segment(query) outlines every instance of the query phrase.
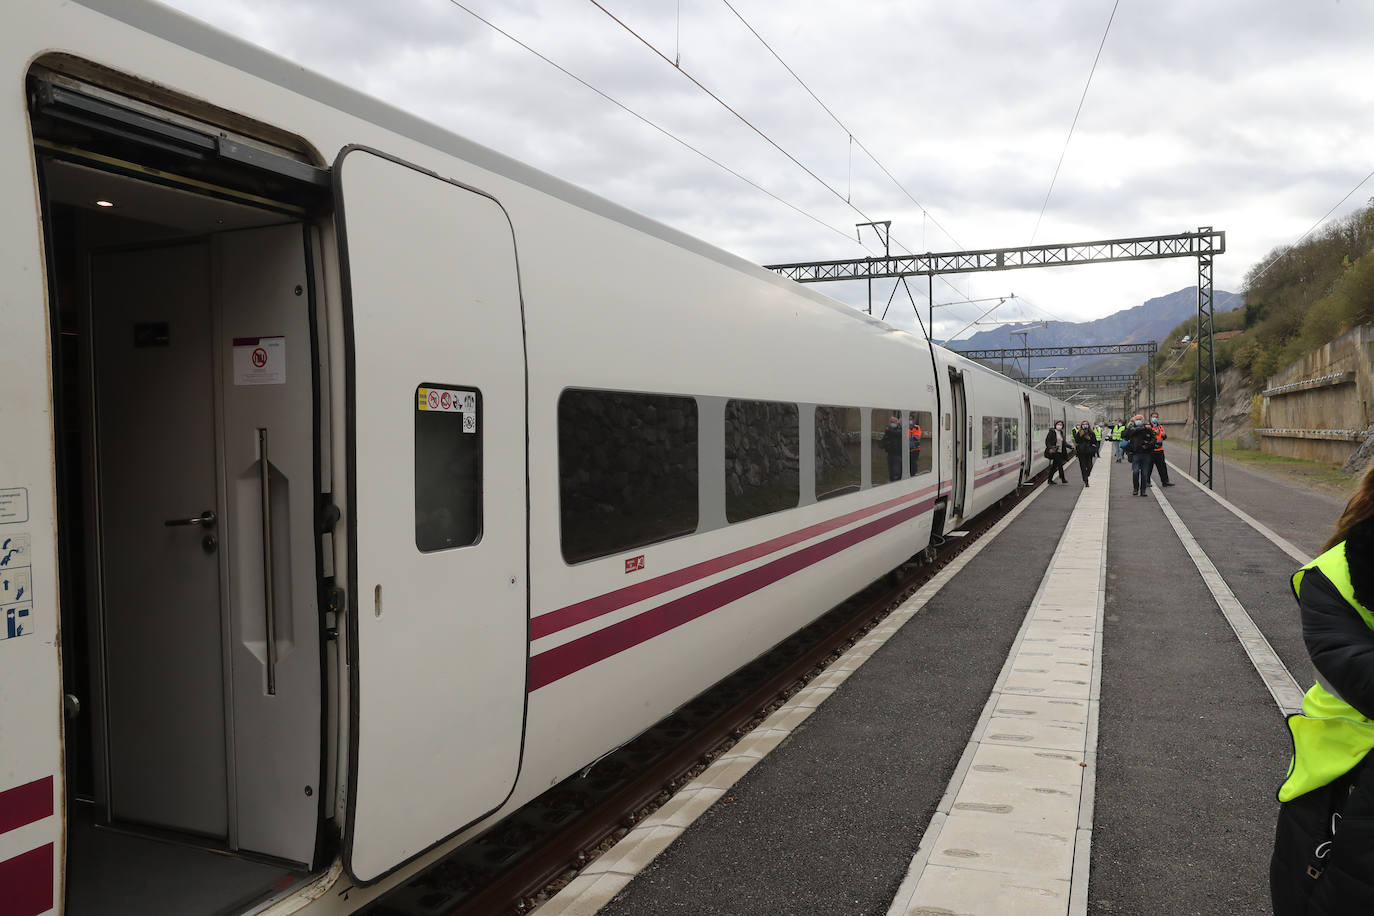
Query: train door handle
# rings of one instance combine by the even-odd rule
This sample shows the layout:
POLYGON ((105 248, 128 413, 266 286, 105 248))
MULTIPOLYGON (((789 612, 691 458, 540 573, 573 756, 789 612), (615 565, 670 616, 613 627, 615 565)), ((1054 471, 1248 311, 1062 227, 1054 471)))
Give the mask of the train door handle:
POLYGON ((206 529, 213 528, 217 521, 217 516, 215 512, 211 510, 206 510, 196 517, 181 519, 169 519, 164 522, 165 526, 169 527, 188 526, 198 526, 206 529))

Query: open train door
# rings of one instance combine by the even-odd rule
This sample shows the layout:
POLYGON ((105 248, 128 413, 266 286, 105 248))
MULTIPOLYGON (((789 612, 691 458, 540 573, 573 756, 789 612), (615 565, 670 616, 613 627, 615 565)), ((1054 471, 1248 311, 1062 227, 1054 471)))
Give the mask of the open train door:
POLYGON ((368 883, 493 811, 510 796, 519 770, 526 694, 527 630, 526 392, 523 318, 512 225, 497 200, 371 150, 347 148, 334 166, 345 292, 349 486, 350 636, 352 711, 346 861, 353 878, 368 883))
POLYGON ((962 519, 964 512, 969 481, 968 468, 968 456, 972 440, 972 425, 968 415, 967 396, 964 384, 964 373, 952 366, 949 370, 951 393, 951 406, 953 417, 953 449, 952 472, 951 518, 962 519))
POLYGON ((1023 393, 1023 407, 1020 427, 1024 431, 1021 437, 1022 453, 1021 483, 1023 483, 1033 476, 1033 468, 1035 445, 1035 431, 1033 425, 1033 412, 1029 394, 1023 393))

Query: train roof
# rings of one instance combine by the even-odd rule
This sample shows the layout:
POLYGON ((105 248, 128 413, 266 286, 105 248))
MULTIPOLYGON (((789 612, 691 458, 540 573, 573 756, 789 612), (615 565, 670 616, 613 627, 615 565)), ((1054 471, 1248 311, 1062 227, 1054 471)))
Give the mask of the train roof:
MULTIPOLYGON (((921 338, 733 254, 469 139, 409 112, 308 69, 183 12, 151 0, 73 0, 78 5, 326 105, 530 187, 585 210, 614 221, 843 312, 851 318, 905 334, 924 344, 921 338)), ((289 130, 291 125, 274 125, 289 130)))

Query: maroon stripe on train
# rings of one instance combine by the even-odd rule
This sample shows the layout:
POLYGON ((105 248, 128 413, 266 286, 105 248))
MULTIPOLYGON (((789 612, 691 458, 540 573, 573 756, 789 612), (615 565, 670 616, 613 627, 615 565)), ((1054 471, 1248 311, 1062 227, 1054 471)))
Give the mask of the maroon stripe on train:
POLYGON ((928 499, 772 561, 763 565, 641 613, 530 658, 528 688, 531 692, 709 613, 896 526, 931 509, 935 500, 928 499))
POLYGON ((54 844, 50 843, 0 863, 0 911, 6 916, 37 916, 54 908, 53 889, 54 844))
POLYGON ((4 833, 53 815, 53 779, 52 775, 0 792, 0 833, 4 833))
POLYGON ((991 474, 975 482, 975 489, 982 486, 986 485, 1019 469, 1019 465, 1011 465, 1001 470, 995 474, 991 474))
POLYGON ((1004 470, 1011 467, 1019 467, 1021 462, 1019 458, 1014 460, 986 467, 976 472, 975 476, 983 476, 995 471, 1004 470))
POLYGON ((535 640, 750 561, 928 494, 936 488, 932 486, 827 520, 746 548, 567 606, 532 619, 530 625, 530 639, 535 640))

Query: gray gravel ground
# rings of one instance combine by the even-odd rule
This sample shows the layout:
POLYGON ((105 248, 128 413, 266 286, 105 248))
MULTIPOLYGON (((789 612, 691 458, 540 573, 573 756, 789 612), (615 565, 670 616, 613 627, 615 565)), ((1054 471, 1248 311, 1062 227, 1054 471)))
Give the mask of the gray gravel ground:
POLYGON ((1077 485, 1050 488, 958 575, 769 757, 751 771, 603 911, 608 916, 676 914, 736 916, 752 912, 804 916, 885 913, 952 774, 1035 593, 1080 489, 1077 485))
MULTIPOLYGON (((1288 763, 1289 746, 1281 716, 1155 500, 1131 497, 1128 466, 1113 464, 1113 490, 1109 511, 1108 572, 1089 912, 1103 916, 1185 914, 1253 916, 1269 912, 1267 866, 1277 808, 1273 795, 1288 763)), ((1186 504, 1183 485, 1164 491, 1186 504)))

